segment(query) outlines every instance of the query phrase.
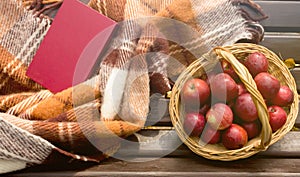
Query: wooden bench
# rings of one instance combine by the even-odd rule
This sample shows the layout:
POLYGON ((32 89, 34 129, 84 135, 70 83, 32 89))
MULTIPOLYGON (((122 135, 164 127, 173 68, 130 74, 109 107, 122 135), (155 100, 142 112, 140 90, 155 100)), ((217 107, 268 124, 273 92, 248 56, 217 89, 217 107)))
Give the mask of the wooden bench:
MULTIPOLYGON (((80 163, 53 167, 45 166, 36 167, 20 172, 12 174, 15 176, 215 176, 296 176, 300 176, 300 131, 291 131, 281 140, 270 147, 267 151, 259 153, 247 159, 230 162, 221 162, 208 160, 196 155, 185 146, 180 143, 175 131, 172 127, 169 117, 164 115, 160 122, 156 125, 157 129, 145 129, 140 132, 137 139, 141 142, 138 147, 136 144, 118 153, 125 153, 128 158, 138 156, 140 162, 130 162, 111 158, 97 165, 93 164, 80 163)), ((300 65, 300 1, 267 1, 257 1, 270 17, 262 23, 266 29, 265 38, 261 44, 273 50, 283 58, 293 57, 300 65)), ((291 71, 295 78, 298 86, 298 91, 300 91, 300 68, 297 67, 291 71)), ((163 106, 167 107, 167 101, 162 99, 158 102, 163 106)), ((300 115, 296 122, 295 127, 300 127, 300 115)))

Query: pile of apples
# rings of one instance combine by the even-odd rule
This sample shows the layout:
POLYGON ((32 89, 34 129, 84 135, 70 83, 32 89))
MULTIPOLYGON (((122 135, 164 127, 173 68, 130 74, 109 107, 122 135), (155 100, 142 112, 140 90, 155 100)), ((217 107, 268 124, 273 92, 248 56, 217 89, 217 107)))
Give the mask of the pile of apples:
MULTIPOLYGON (((258 113, 252 97, 233 69, 230 63, 221 59, 221 66, 222 70, 217 71, 213 71, 198 78, 194 78, 187 81, 184 85, 181 94, 181 103, 184 107, 184 118, 183 127, 187 134, 191 136, 198 136, 205 143, 213 144, 220 143, 226 148, 230 150, 241 148, 246 145, 249 140, 258 136, 261 131, 261 125, 258 117, 258 113), (212 99, 215 102, 212 104, 212 99)), ((258 90, 262 95, 268 108, 269 118, 269 122, 273 132, 281 128, 285 123, 287 119, 287 113, 283 108, 289 106, 293 101, 294 97, 293 93, 289 87, 281 84, 278 80, 268 72, 268 60, 265 55, 259 52, 255 52, 242 59, 239 60, 248 70, 254 79, 258 90)))

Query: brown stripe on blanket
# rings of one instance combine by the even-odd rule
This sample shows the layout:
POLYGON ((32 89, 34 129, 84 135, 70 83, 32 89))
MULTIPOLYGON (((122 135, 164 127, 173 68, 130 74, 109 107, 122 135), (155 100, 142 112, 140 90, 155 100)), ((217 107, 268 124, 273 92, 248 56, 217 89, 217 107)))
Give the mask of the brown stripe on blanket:
POLYGON ((7 113, 10 114, 17 116, 18 116, 23 113, 27 110, 40 102, 45 99, 53 95, 49 90, 42 90, 34 94, 28 98, 24 100, 7 110, 7 113))
POLYGON ((67 122, 86 121, 99 121, 100 109, 101 103, 101 99, 97 99, 93 101, 82 105, 63 113, 56 117, 45 120, 45 121, 50 122, 67 122))
POLYGON ((5 112, 10 108, 14 106, 27 98, 33 95, 35 93, 29 92, 25 92, 21 93, 6 95, 1 95, 0 98, 0 110, 1 112, 5 112))
POLYGON ((111 0, 91 0, 88 4, 90 7, 101 13, 114 20, 118 22, 125 20, 124 15, 125 8, 127 1, 128 0, 117 0, 119 1, 111 0))
POLYGON ((38 4, 36 3, 40 3, 41 1, 41 5, 43 4, 45 5, 50 4, 61 1, 59 0, 22 0, 23 4, 23 5, 27 7, 31 5, 35 6, 38 4))
POLYGON ((3 95, 16 93, 27 92, 32 92, 36 90, 32 90, 32 89, 25 86, 19 82, 16 81, 5 73, 1 73, 1 70, 0 73, 0 95, 3 95))

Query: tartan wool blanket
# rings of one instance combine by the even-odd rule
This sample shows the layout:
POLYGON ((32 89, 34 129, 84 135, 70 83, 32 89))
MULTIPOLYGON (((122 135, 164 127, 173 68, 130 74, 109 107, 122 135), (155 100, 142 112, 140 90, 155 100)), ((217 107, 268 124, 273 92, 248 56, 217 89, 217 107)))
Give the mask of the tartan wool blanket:
POLYGON ((259 6, 250 0, 90 0, 87 5, 102 14, 122 24, 111 41, 109 50, 98 67, 98 71, 91 79, 55 94, 46 89, 26 76, 26 71, 47 32, 51 26, 51 18, 41 15, 38 10, 47 10, 47 5, 60 2, 56 0, 1 0, 0 5, 0 151, 0 174, 20 170, 35 165, 51 163, 56 161, 55 157, 63 157, 66 164, 69 160, 98 162, 114 154, 121 145, 123 139, 138 131, 144 126, 149 110, 149 97, 155 93, 164 94, 171 90, 173 82, 186 66, 214 47, 222 45, 232 44, 243 39, 253 42, 259 42, 262 38, 263 30, 259 27, 258 22, 266 17, 259 6), (177 25, 187 26, 182 28, 177 25))

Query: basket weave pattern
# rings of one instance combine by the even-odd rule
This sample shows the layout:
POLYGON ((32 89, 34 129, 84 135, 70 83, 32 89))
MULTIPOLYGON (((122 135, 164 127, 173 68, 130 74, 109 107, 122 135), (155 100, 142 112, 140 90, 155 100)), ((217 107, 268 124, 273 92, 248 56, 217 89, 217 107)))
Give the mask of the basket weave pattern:
POLYGON ((271 145, 279 140, 287 133, 291 130, 295 122, 298 112, 298 97, 295 80, 286 66, 275 53, 262 46, 246 43, 241 43, 223 47, 218 47, 209 53, 206 54, 191 64, 178 78, 172 90, 169 107, 170 116, 173 124, 180 138, 193 152, 206 158, 214 160, 229 161, 246 158, 266 149, 271 145), (228 150, 220 144, 205 144, 201 142, 199 137, 190 137, 184 132, 183 125, 184 112, 183 107, 180 103, 180 94, 183 86, 188 79, 195 77, 199 77, 217 65, 220 59, 224 59, 229 62, 244 84, 248 91, 250 93, 258 111, 258 116, 262 126, 262 130, 259 136, 250 140, 243 148, 232 150, 228 150), (267 107, 262 96, 258 90, 254 81, 251 75, 245 66, 236 59, 241 59, 246 57, 250 54, 255 52, 261 52, 266 56, 269 62, 268 72, 274 76, 280 81, 281 85, 286 85, 294 92, 294 101, 286 110, 288 114, 287 120, 284 126, 272 134, 271 128, 269 124, 269 116, 267 111, 267 107))

